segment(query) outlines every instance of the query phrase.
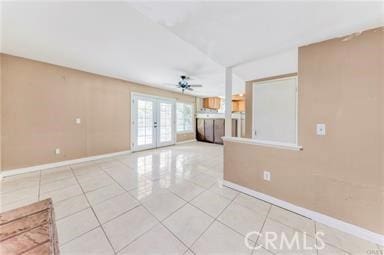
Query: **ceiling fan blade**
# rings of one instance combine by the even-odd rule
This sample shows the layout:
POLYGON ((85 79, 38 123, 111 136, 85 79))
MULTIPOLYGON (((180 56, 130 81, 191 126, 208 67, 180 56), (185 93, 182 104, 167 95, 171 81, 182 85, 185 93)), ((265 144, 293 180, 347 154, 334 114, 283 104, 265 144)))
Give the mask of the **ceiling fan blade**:
POLYGON ((194 90, 190 87, 186 88, 186 90, 192 91, 194 90))
POLYGON ((199 84, 192 84, 188 86, 192 87, 203 87, 203 85, 199 84))

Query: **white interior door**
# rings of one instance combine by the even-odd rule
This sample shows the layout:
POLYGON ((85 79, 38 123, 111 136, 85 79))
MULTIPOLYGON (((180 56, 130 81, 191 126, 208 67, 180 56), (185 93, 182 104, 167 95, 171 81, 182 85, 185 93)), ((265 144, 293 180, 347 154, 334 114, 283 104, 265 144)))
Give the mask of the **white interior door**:
POLYGON ((136 151, 148 149, 175 144, 175 101, 173 100, 162 99, 154 97, 139 95, 133 95, 132 120, 132 130, 133 150, 136 151))

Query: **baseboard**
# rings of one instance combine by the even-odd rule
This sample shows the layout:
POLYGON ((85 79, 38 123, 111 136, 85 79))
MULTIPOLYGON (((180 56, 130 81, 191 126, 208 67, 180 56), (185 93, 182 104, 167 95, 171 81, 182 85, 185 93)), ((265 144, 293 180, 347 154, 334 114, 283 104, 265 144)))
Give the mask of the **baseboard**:
POLYGON ((295 205, 290 203, 262 193, 256 191, 242 186, 228 181, 223 180, 223 184, 228 187, 249 195, 265 201, 275 205, 286 209, 309 218, 315 221, 347 233, 368 241, 373 242, 377 244, 384 245, 384 235, 379 234, 355 225, 348 223, 326 215, 301 207, 295 205))
POLYGON ((11 170, 1 171, 0 176, 0 178, 16 175, 38 171, 53 168, 64 166, 81 163, 97 160, 119 156, 131 153, 131 152, 132 151, 128 150, 127 151, 123 151, 119 152, 104 154, 76 159, 57 162, 45 164, 29 167, 15 169, 11 170))
POLYGON ((197 140, 195 139, 191 139, 193 140, 188 140, 177 142, 175 143, 178 144, 182 144, 187 143, 194 142, 197 140))

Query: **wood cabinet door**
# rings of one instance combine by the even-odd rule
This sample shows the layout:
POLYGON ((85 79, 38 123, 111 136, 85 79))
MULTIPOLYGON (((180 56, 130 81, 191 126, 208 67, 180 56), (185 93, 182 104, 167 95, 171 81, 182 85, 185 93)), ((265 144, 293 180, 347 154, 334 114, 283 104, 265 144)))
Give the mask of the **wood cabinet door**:
POLYGON ((232 137, 237 137, 237 119, 232 119, 232 137))
POLYGON ((205 141, 213 143, 214 141, 214 120, 212 119, 205 119, 204 124, 204 131, 205 141))
POLYGON ((204 124, 205 120, 203 119, 196 119, 196 139, 199 141, 205 141, 204 128, 205 130, 204 124))
POLYGON ((221 137, 223 137, 225 134, 225 120, 223 119, 215 119, 214 122, 214 143, 219 144, 223 144, 223 141, 221 137))

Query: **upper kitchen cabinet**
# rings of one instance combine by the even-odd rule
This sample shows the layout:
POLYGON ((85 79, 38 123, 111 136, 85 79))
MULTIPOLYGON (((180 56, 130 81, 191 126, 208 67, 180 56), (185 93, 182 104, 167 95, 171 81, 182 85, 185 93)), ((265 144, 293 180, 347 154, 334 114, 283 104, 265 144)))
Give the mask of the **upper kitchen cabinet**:
POLYGON ((232 98, 232 112, 245 112, 245 99, 244 95, 240 94, 241 95, 234 95, 232 98))
POLYGON ((203 101, 203 108, 210 109, 218 110, 220 108, 221 102, 221 98, 219 97, 211 97, 207 98, 204 98, 203 101))

